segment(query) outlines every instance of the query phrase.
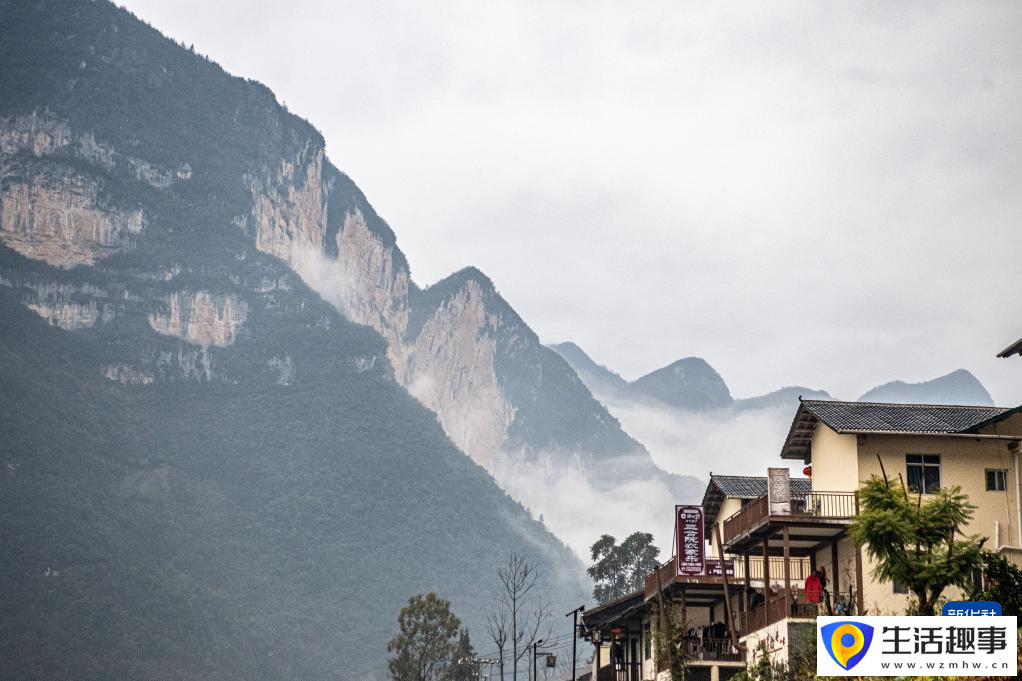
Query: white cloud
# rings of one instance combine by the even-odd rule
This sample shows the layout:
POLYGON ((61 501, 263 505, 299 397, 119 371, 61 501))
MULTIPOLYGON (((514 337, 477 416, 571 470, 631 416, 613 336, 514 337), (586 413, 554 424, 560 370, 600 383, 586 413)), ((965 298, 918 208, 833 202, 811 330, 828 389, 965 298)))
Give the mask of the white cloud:
POLYGON ((601 478, 601 469, 591 470, 581 463, 582 457, 543 453, 527 459, 499 458, 491 471, 498 482, 512 497, 519 501, 537 518, 542 517, 544 524, 558 537, 567 544, 588 564, 590 546, 603 534, 610 534, 620 540, 636 531, 652 532, 664 558, 671 554, 674 504, 679 503, 661 479, 652 478, 621 481, 601 478))

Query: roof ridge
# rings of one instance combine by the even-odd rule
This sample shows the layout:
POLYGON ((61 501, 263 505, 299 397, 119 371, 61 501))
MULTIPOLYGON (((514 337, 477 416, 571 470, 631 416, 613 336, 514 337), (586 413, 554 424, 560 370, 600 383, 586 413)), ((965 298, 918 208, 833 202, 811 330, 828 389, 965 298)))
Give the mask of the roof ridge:
POLYGON ((893 407, 938 408, 944 408, 1005 411, 1012 409, 1007 407, 1001 407, 994 405, 971 405, 949 404, 921 403, 878 402, 866 401, 831 400, 802 400, 802 404, 820 404, 866 406, 893 407))

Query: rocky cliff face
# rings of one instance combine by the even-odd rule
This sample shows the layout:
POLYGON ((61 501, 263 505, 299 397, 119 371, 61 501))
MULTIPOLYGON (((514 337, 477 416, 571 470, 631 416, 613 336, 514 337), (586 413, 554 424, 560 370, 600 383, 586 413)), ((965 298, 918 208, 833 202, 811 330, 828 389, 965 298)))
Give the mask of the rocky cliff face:
POLYGON ((10 176, 3 186, 0 219, 0 240, 9 247, 27 257, 60 267, 94 264, 98 260, 130 247, 134 236, 141 232, 146 221, 141 210, 128 211, 104 206, 100 199, 98 182, 72 171, 55 174, 35 175, 20 181, 10 176))
POLYGON ((592 395, 567 364, 543 345, 523 320, 510 308, 484 274, 470 267, 424 289, 416 286, 392 232, 345 176, 324 159, 322 149, 309 142, 297 154, 248 177, 252 209, 236 222, 253 240, 256 249, 282 260, 349 319, 376 330, 387 342, 387 358, 395 379, 425 406, 432 410, 454 443, 494 475, 504 488, 521 500, 582 551, 604 530, 633 531, 626 527, 579 527, 577 510, 554 501, 556 494, 534 492, 571 480, 580 499, 632 485, 629 489, 656 488, 650 497, 669 507, 671 498, 697 495, 695 481, 665 474, 592 395))
POLYGON ((167 301, 167 308, 165 312, 152 312, 149 316, 149 325, 159 333, 180 338, 186 342, 204 347, 212 346, 227 347, 233 343, 247 315, 247 304, 233 295, 219 296, 219 302, 215 296, 206 291, 198 291, 193 293, 181 292, 173 292, 167 301))
MULTIPOLYGON (((234 383, 254 376, 273 384, 296 385, 315 370, 276 325, 297 323, 328 337, 337 322, 311 305, 298 278, 314 289, 348 320, 369 328, 386 342, 382 353, 371 347, 344 360, 346 371, 388 375, 433 412, 452 441, 520 497, 535 488, 526 481, 538 477, 552 483, 570 469, 595 490, 639 478, 684 497, 694 487, 654 467, 647 452, 624 431, 563 360, 544 346, 483 273, 468 268, 424 289, 416 285, 394 235, 353 182, 326 159, 323 140, 310 125, 284 112, 263 87, 250 83, 235 86, 230 97, 209 90, 201 125, 193 125, 194 110, 164 87, 191 72, 188 88, 202 88, 218 80, 215 65, 190 63, 178 53, 123 48, 123 35, 107 27, 101 35, 88 37, 43 98, 37 92, 52 74, 44 69, 36 79, 10 83, 19 106, 0 115, 0 182, 3 220, 0 243, 42 269, 0 256, 0 274, 12 281, 22 303, 57 326, 112 339, 95 371, 111 381, 131 385, 187 381, 234 383), (134 75, 146 60, 159 62, 143 80, 128 80, 137 93, 116 117, 88 88, 108 85, 102 70, 134 75), (112 291, 107 299, 83 292, 44 301, 30 291, 74 280, 112 291), (160 101, 156 117, 145 97, 160 101), (611 460, 620 476, 604 475, 611 460), (121 341, 130 328, 134 343, 121 341)), ((572 527, 575 513, 553 508, 544 496, 528 500, 536 516, 543 514, 554 529, 572 527)))
POLYGON ((5 615, 0 657, 12 678, 216 678, 251 679, 335 678, 341 658, 348 678, 382 678, 395 615, 413 593, 442 592, 473 632, 483 630, 482 614, 492 603, 494 568, 505 551, 527 549, 544 577, 544 595, 565 609, 585 596, 584 571, 576 557, 451 441, 440 425, 479 458, 498 449, 519 416, 500 368, 506 355, 508 311, 495 308, 495 293, 485 278, 471 276, 429 300, 413 283, 393 235, 352 182, 325 159, 323 140, 311 125, 285 111, 265 86, 230 75, 104 0, 0 2, 0 275, 0 487, 11 501, 0 520, 0 609, 5 615), (415 390, 435 417, 400 386, 415 390))

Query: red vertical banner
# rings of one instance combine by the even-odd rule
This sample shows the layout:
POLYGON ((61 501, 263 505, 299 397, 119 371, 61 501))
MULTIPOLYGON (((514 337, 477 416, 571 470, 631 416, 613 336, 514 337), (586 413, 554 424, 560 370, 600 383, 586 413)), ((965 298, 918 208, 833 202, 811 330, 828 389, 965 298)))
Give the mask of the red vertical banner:
POLYGON ((703 575, 705 571, 705 553, 704 514, 702 506, 676 506, 677 560, 677 567, 676 572, 678 576, 688 576, 703 575))

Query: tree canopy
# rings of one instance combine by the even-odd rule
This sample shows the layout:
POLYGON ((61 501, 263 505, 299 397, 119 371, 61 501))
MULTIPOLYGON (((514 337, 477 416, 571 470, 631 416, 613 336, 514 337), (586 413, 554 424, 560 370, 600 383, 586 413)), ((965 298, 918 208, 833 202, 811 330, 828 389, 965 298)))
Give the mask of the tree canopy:
POLYGON ((646 577, 659 567, 657 558, 661 550, 653 545, 653 536, 649 533, 636 531, 618 545, 614 536, 602 535, 591 547, 592 566, 586 571, 594 581, 593 597, 600 603, 606 603, 643 588, 646 577))
POLYGON ((982 601, 994 601, 1001 605, 1003 616, 1022 616, 1022 570, 1000 555, 986 550, 983 554, 982 578, 982 584, 978 584, 969 595, 969 600, 982 601))
POLYGON ((877 563, 873 573, 877 579, 905 584, 915 598, 914 613, 922 615, 936 614, 937 602, 945 588, 952 585, 967 589, 970 585, 973 573, 981 565, 984 537, 966 536, 961 531, 972 519, 975 508, 958 486, 941 489, 925 498, 921 493, 910 496, 901 481, 873 475, 860 491, 860 513, 850 527, 851 536, 856 543, 866 547, 867 553, 877 563))
POLYGON ((420 594, 411 598, 407 606, 402 609, 399 616, 399 633, 388 643, 388 651, 393 654, 387 664, 393 681, 449 681, 458 667, 457 662, 459 651, 472 650, 466 634, 461 641, 460 620, 450 611, 450 603, 431 592, 424 596, 420 594))

